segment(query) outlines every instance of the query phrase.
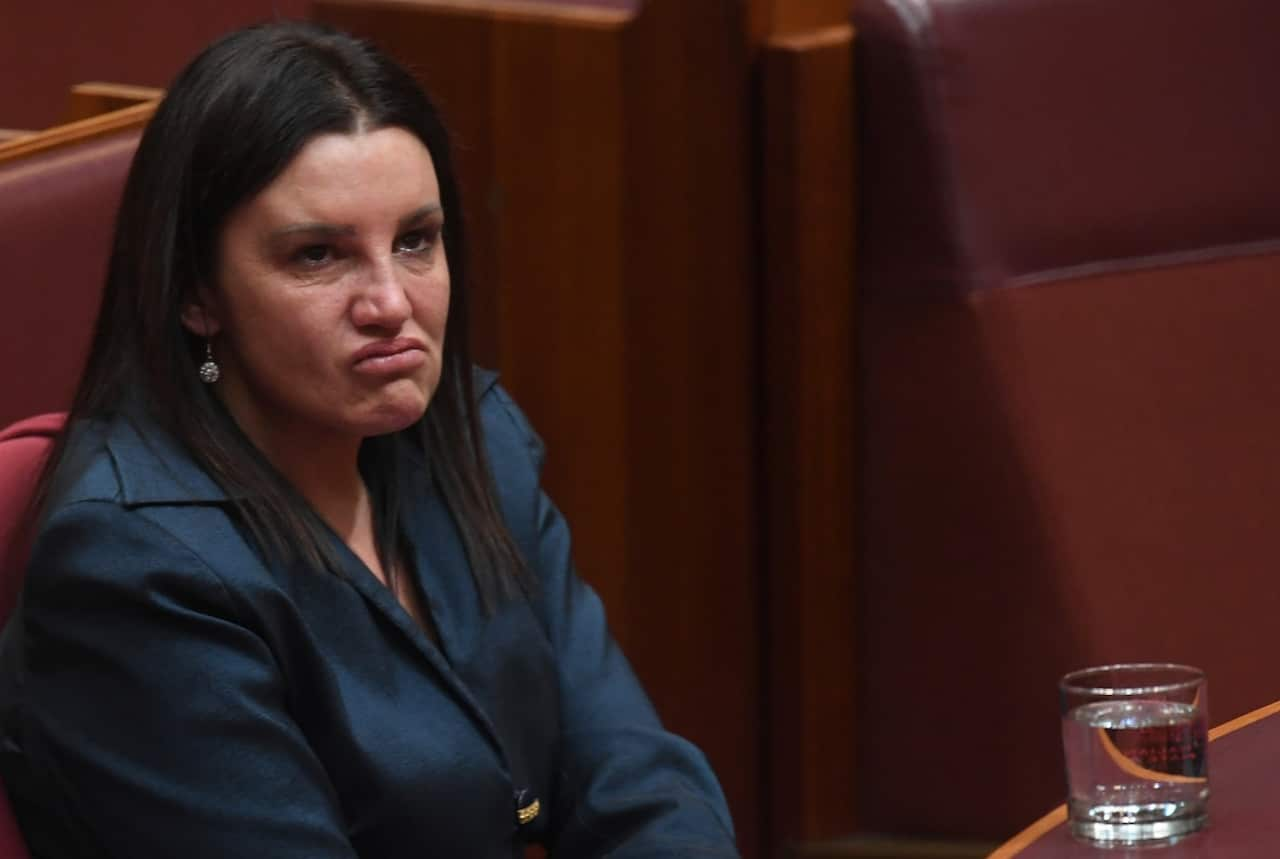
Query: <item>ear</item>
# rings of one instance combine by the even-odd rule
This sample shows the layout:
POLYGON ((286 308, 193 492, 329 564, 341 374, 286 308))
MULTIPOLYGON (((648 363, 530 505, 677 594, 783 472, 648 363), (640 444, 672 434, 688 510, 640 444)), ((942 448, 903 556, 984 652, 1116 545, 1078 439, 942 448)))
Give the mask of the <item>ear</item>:
POLYGON ((212 303, 206 289, 200 289, 195 291, 190 301, 184 304, 181 310, 180 319, 184 327, 197 336, 207 339, 217 335, 222 327, 217 314, 212 308, 212 303))

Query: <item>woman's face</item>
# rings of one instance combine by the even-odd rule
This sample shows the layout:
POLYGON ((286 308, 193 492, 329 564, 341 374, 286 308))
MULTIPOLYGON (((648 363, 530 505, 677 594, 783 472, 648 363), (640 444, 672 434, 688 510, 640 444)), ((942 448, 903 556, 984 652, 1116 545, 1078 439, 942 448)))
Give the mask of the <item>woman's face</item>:
POLYGON ((198 334, 204 324, 213 331, 214 356, 223 371, 217 387, 229 410, 252 439, 301 444, 337 438, 354 439, 401 430, 421 418, 439 381, 450 292, 449 272, 442 237, 444 218, 432 158, 416 136, 398 127, 351 134, 325 134, 310 141, 271 185, 231 214, 221 237, 216 288, 204 296, 204 307, 187 307, 183 321, 198 334))

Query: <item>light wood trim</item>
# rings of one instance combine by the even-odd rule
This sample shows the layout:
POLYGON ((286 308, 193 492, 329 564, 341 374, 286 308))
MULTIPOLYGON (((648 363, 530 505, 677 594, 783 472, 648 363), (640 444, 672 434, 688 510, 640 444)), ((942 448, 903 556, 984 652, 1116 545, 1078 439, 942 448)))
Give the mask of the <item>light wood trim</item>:
POLYGON ((10 129, 0 128, 0 143, 23 138, 30 136, 36 132, 26 129, 10 129))
MULTIPOLYGON (((1024 830, 992 853, 989 859, 1010 859, 1029 846, 1039 838, 1057 826, 1066 822, 1067 817, 1066 806, 1062 804, 1024 830)), ((1209 740, 1214 741, 1280 712, 1280 701, 1276 701, 1217 726, 1209 731, 1209 740)))
POLYGON ((114 98, 139 102, 160 99, 164 94, 164 90, 160 88, 125 84, 102 81, 88 81, 71 86, 70 91, 74 94, 80 94, 114 98))
POLYGON ((29 156, 40 152, 122 131, 144 126, 153 114, 158 102, 152 101, 139 104, 120 110, 57 126, 25 137, 0 144, 0 162, 16 158, 29 156))
POLYGON ((1053 829, 1067 821, 1067 812, 1065 804, 1057 807, 1000 847, 990 855, 989 859, 1010 859, 1053 829))
POLYGON ((72 122, 146 102, 158 100, 164 95, 164 91, 158 88, 129 85, 108 82, 92 81, 73 85, 70 89, 66 122, 72 122))
POLYGON ((820 28, 850 23, 850 5, 848 0, 773 0, 749 0, 749 29, 753 43, 758 44, 820 28))
POLYGON ((847 23, 804 32, 771 38, 767 44, 768 49, 796 52, 810 51, 853 43, 854 29, 847 23))
POLYGON ((636 17, 638 7, 643 5, 642 0, 637 0, 636 6, 631 9, 618 9, 589 5, 570 5, 558 2, 519 2, 515 0, 382 0, 378 5, 388 8, 409 7, 427 14, 436 13, 457 14, 465 17, 529 23, 594 25, 615 28, 625 25, 636 17))
POLYGON ((1280 712, 1280 700, 1228 721, 1214 728, 1209 731, 1209 740, 1213 741, 1275 714, 1280 712))

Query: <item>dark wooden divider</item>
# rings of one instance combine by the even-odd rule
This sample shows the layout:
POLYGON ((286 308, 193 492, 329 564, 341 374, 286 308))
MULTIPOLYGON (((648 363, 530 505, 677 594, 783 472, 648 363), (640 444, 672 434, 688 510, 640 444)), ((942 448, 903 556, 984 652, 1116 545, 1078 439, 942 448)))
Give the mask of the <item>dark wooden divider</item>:
POLYGON ((777 841, 803 845, 849 835, 855 828, 854 688, 855 684, 853 445, 855 436, 852 404, 854 305, 853 277, 854 181, 852 57, 853 33, 847 23, 815 28, 805 23, 764 40, 759 68, 760 226, 763 375, 763 506, 766 542, 768 758, 767 796, 777 841))

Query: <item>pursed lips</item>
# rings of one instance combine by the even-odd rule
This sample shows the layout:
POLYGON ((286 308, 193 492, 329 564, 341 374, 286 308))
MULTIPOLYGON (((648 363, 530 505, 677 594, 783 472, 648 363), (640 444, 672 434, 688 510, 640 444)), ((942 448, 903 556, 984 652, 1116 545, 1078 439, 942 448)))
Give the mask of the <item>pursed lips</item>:
POLYGON ((419 339, 402 337, 374 342, 359 349, 353 356, 352 365, 357 372, 377 374, 396 373, 416 369, 426 360, 426 347, 419 339))

